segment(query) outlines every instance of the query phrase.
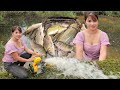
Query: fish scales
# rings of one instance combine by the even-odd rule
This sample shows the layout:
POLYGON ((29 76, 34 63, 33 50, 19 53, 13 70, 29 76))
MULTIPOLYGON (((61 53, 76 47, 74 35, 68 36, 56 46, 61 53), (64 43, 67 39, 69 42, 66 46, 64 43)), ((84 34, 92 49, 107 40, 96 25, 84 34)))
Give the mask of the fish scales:
POLYGON ((51 37, 52 36, 46 35, 44 39, 44 44, 43 45, 45 49, 50 55, 55 56, 55 49, 54 44, 51 37))
POLYGON ((58 37, 57 41, 59 41, 63 42, 67 44, 70 44, 71 41, 72 43, 72 41, 78 32, 77 30, 71 27, 69 27, 65 32, 58 37))

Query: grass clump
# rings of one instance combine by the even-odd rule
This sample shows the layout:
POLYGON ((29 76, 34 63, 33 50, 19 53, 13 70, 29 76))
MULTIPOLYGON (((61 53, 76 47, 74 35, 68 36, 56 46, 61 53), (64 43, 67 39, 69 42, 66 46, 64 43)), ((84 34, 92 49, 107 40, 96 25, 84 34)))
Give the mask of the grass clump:
POLYGON ((104 74, 109 75, 113 74, 114 75, 118 75, 120 71, 120 60, 118 59, 110 59, 102 61, 97 61, 97 63, 101 69, 102 69, 104 74))

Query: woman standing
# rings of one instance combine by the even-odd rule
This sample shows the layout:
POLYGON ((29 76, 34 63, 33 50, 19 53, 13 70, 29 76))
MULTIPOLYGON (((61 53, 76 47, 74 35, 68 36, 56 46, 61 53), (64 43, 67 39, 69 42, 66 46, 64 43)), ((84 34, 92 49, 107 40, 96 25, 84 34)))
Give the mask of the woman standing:
POLYGON ((86 29, 78 33, 73 41, 74 45, 75 43, 76 49, 76 58, 80 60, 105 60, 107 56, 107 48, 110 44, 109 39, 107 34, 99 29, 98 28, 98 14, 97 16, 96 12, 92 12, 88 11, 90 12, 85 12, 84 20, 86 27, 86 29))
POLYGON ((22 36, 22 29, 18 26, 13 26, 12 29, 12 35, 9 41, 6 43, 5 48, 4 56, 2 60, 4 62, 4 66, 6 70, 13 74, 13 76, 14 76, 20 79, 26 78, 28 77, 28 73, 27 72, 23 67, 23 64, 24 66, 25 62, 29 62, 33 61, 35 57, 40 56, 41 56, 41 54, 37 53, 26 47, 25 42, 24 44, 21 38, 22 36), (24 53, 25 50, 27 53, 24 53))

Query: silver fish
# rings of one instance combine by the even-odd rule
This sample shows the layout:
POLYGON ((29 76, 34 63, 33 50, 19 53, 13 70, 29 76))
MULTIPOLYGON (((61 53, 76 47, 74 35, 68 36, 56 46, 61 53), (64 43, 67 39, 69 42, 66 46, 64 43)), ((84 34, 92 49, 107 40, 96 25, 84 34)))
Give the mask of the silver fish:
POLYGON ((69 52, 67 51, 72 51, 73 50, 73 46, 67 44, 63 42, 57 41, 59 42, 55 42, 55 46, 58 46, 56 47, 62 50, 65 51, 69 52))
POLYGON ((57 54, 59 57, 63 57, 68 55, 68 52, 62 50, 58 50, 57 54))
POLYGON ((80 30, 81 31, 85 30, 86 29, 85 24, 82 24, 82 26, 80 30))
POLYGON ((56 35, 52 36, 52 41, 55 42, 60 35, 64 33, 63 32, 61 33, 57 33, 56 35))
POLYGON ((78 30, 74 28, 73 29, 74 25, 72 25, 72 26, 68 28, 65 32, 58 37, 57 41, 59 41, 63 42, 67 44, 70 44, 73 40, 78 32, 78 30))
POLYGON ((52 35, 57 33, 58 31, 58 25, 52 25, 52 26, 48 28, 47 33, 47 35, 52 35))
POLYGON ((28 36, 31 40, 32 39, 35 38, 37 30, 36 28, 35 30, 29 33, 28 36))
POLYGON ((81 28, 81 24, 79 20, 80 19, 76 19, 76 23, 78 24, 79 28, 81 28))
POLYGON ((54 44, 51 37, 52 36, 46 35, 44 39, 44 41, 43 45, 47 53, 48 52, 50 55, 55 56, 55 49, 54 44))
POLYGON ((47 35, 52 35, 58 33, 60 33, 66 30, 68 28, 64 26, 63 27, 60 23, 56 23, 58 24, 52 25, 52 26, 48 28, 47 33, 47 35))
POLYGON ((44 27, 42 27, 42 24, 37 30, 35 38, 35 42, 38 44, 43 46, 43 40, 45 35, 44 32, 44 27))
POLYGON ((31 39, 30 42, 30 44, 32 48, 35 52, 37 52, 41 54, 43 54, 42 58, 43 56, 45 59, 46 55, 47 55, 45 50, 42 46, 35 43, 34 39, 31 39))
POLYGON ((25 35, 31 32, 36 29, 43 24, 41 23, 36 23, 38 24, 34 24, 27 28, 27 30, 22 34, 26 34, 25 35))
POLYGON ((70 51, 72 52, 68 53, 67 57, 70 58, 75 58, 75 52, 74 51, 70 51))
POLYGON ((72 27, 76 29, 77 31, 78 27, 78 24, 76 23, 74 23, 69 26, 72 27))

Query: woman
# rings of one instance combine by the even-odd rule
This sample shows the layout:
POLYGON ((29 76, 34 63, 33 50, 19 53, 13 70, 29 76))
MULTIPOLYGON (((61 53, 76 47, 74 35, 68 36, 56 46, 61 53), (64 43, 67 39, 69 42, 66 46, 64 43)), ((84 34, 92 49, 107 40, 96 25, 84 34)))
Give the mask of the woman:
POLYGON ((14 76, 21 79, 22 78, 26 78, 28 77, 28 73, 27 72, 23 67, 23 64, 24 66, 25 62, 29 62, 33 61, 35 57, 40 56, 42 55, 38 53, 37 53, 26 47, 25 42, 24 44, 21 38, 22 36, 22 29, 18 26, 13 26, 12 29, 12 35, 9 41, 6 43, 5 48, 4 56, 2 60, 4 62, 4 66, 6 70, 13 74, 13 76, 14 76), (25 50, 27 53, 24 53, 25 50))
POLYGON ((85 17, 84 17, 86 28, 86 29, 78 33, 74 39, 73 42, 75 44, 76 48, 76 58, 80 60, 105 60, 107 56, 107 48, 110 44, 109 39, 107 34, 99 29, 98 28, 98 17, 96 13, 94 12, 85 12, 85 17))

